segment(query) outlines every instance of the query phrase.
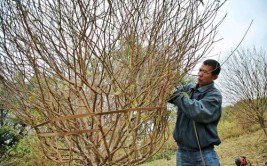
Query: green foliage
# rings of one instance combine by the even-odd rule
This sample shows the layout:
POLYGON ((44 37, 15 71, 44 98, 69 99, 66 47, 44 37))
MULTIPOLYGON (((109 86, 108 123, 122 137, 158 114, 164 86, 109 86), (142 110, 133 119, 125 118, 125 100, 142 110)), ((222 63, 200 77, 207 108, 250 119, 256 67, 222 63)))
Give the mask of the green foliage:
POLYGON ((40 147, 42 146, 36 136, 30 136, 26 136, 22 139, 16 144, 11 147, 8 151, 6 156, 1 160, 0 161, 0 165, 3 166, 15 166, 19 165, 24 166, 31 166, 40 165, 44 166, 47 165, 52 166, 57 164, 55 163, 50 160, 46 158, 43 152, 40 147))
POLYGON ((1 126, 0 131, 0 147, 1 145, 0 154, 1 156, 5 155, 5 154, 13 144, 14 144, 19 140, 17 132, 10 126, 1 126))
POLYGON ((3 108, 0 108, 0 150, 0 160, 7 154, 8 150, 18 142, 26 133, 25 131, 26 125, 18 119, 13 117, 13 115, 8 111, 3 108))
POLYGON ((244 124, 239 121, 240 118, 238 117, 242 115, 242 113, 238 111, 239 110, 234 107, 236 106, 229 106, 222 109, 222 116, 220 121, 218 125, 218 129, 220 136, 221 139, 224 140, 233 137, 237 137, 247 133, 259 130, 259 126, 255 125, 250 125, 244 124))

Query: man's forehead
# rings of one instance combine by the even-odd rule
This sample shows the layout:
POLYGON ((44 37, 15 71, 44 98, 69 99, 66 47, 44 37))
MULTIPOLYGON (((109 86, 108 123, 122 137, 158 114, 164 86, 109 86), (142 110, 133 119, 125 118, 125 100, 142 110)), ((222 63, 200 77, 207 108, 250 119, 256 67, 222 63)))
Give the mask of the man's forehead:
POLYGON ((204 65, 204 63, 200 68, 200 69, 208 71, 212 71, 213 70, 212 66, 208 65, 204 65))

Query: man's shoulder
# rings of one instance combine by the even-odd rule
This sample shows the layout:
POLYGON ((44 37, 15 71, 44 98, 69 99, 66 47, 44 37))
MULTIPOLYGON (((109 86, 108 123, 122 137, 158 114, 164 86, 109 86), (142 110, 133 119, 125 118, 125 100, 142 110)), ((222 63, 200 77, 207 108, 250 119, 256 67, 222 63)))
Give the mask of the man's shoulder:
POLYGON ((216 93, 220 94, 221 96, 221 91, 213 84, 212 90, 216 93))
POLYGON ((220 90, 214 86, 212 87, 208 90, 208 94, 209 93, 214 96, 217 96, 218 98, 222 98, 222 95, 220 90))

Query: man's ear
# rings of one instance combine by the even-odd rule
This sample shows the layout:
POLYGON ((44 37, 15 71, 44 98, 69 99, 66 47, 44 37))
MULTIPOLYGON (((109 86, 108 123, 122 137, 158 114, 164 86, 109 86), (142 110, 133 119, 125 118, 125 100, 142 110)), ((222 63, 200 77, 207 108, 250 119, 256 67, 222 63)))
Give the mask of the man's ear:
POLYGON ((213 75, 214 80, 216 80, 218 77, 218 75, 213 75))

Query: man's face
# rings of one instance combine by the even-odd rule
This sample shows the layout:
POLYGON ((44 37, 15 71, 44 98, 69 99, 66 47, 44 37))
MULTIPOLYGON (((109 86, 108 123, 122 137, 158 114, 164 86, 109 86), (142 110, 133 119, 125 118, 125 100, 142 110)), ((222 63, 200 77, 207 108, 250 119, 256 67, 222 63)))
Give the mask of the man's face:
POLYGON ((211 66, 207 65, 205 65, 203 64, 200 68, 198 74, 198 82, 199 86, 202 86, 207 85, 211 83, 216 79, 217 79, 217 75, 212 75, 213 68, 211 66))

